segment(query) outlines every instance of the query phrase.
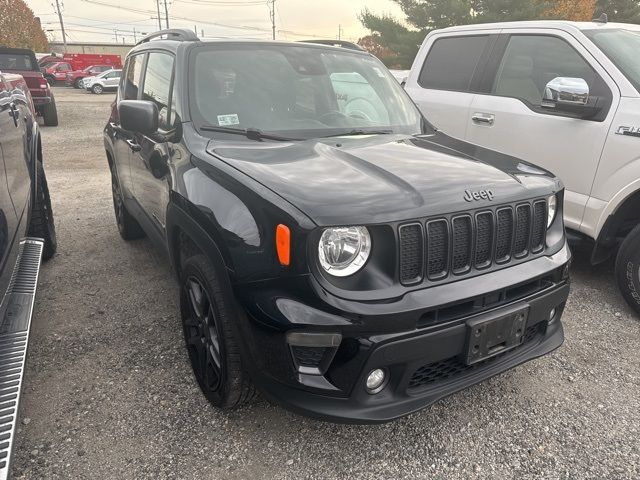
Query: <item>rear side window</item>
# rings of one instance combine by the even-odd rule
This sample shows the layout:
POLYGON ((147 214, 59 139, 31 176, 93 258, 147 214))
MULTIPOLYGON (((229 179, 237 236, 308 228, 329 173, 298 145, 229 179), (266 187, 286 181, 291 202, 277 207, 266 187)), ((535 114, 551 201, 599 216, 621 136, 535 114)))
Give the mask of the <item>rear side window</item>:
POLYGON ((142 99, 154 102, 157 106, 159 114, 159 128, 163 130, 170 130, 170 100, 171 84, 173 69, 173 56, 169 54, 158 52, 150 52, 148 60, 145 75, 142 99))
POLYGON ((489 36, 484 35, 480 36, 471 36, 443 38, 435 41, 428 54, 417 81, 423 88, 466 92, 470 91, 470 85, 480 60, 489 40, 489 36))
POLYGON ((128 100, 133 100, 137 99, 141 76, 144 55, 137 55, 130 57, 127 66, 127 73, 123 85, 123 92, 122 98, 128 100))

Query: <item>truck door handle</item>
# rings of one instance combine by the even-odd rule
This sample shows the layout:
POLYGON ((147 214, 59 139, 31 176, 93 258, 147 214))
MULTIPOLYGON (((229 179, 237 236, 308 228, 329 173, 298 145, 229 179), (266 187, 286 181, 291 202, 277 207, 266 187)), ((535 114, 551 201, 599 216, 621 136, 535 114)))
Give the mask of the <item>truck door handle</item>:
POLYGON ((495 121, 495 115, 491 114, 481 113, 474 113, 472 117, 471 118, 474 123, 482 125, 493 126, 493 125, 495 121))
POLYGON ((141 146, 133 140, 129 139, 125 141, 129 146, 132 151, 134 152, 138 152, 141 150, 141 146))

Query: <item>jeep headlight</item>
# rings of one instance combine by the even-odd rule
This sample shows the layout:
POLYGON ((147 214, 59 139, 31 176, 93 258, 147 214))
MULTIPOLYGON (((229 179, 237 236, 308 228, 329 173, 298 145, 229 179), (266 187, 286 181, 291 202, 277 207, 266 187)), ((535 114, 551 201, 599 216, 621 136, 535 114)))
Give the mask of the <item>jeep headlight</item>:
POLYGON ((324 230, 321 236, 318 247, 319 262, 323 269, 328 273, 335 276, 342 277, 352 275, 362 268, 366 262, 371 252, 371 237, 366 227, 358 226, 342 227, 328 228, 324 230))
POLYGON ((548 209, 547 228, 549 228, 553 222, 554 221, 557 210, 557 197, 554 193, 554 195, 549 196, 547 200, 548 209))

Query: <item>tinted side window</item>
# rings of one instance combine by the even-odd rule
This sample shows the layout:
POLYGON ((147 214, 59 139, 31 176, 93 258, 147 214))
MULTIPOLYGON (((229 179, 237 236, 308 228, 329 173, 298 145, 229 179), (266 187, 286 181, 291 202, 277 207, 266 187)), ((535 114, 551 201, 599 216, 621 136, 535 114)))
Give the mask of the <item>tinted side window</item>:
POLYGON ((443 38, 435 41, 428 54, 419 76, 418 83, 424 88, 467 92, 470 88, 471 81, 478 66, 480 58, 489 40, 489 35, 471 36, 443 38))
POLYGON ((598 90, 597 82, 598 76, 581 56, 566 42, 560 38, 549 36, 517 35, 510 39, 493 86, 493 93, 497 95, 517 98, 534 107, 540 106, 542 102, 542 96, 547 83, 557 77, 567 77, 584 79, 590 87, 590 91, 598 90))
POLYGON ((148 60, 145 75, 142 99, 154 102, 157 106, 159 114, 159 128, 165 130, 170 129, 169 118, 169 107, 172 75, 173 71, 173 55, 157 52, 150 52, 148 60))
POLYGON ((120 96, 124 99, 133 100, 137 99, 141 76, 142 67, 144 55, 136 55, 129 58, 127 66, 127 71, 123 85, 123 95, 120 96))

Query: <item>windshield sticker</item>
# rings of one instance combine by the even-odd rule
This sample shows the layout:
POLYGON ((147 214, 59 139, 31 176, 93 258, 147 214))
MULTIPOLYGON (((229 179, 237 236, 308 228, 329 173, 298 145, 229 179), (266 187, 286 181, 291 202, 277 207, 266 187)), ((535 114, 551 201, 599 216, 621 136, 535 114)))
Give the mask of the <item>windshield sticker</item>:
POLYGON ((221 126, 239 125, 239 119, 237 114, 229 114, 225 115, 217 115, 218 125, 221 126))

